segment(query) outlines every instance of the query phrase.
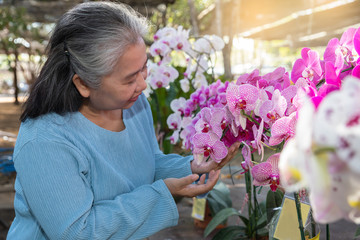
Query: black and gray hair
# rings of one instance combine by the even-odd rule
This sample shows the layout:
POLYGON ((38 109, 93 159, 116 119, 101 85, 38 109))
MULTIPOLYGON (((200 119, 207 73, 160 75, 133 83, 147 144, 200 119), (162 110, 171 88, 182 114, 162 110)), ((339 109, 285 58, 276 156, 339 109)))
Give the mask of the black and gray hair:
POLYGON ((105 2, 88 2, 77 5, 66 13, 58 20, 48 44, 47 49, 47 60, 42 68, 38 77, 31 88, 29 96, 24 105, 24 110, 20 118, 21 122, 29 118, 35 118, 47 113, 54 112, 61 114, 78 111, 81 105, 84 100, 73 83, 72 79, 75 73, 82 79, 87 86, 95 89, 100 86, 102 77, 111 73, 120 56, 122 55, 128 46, 139 42, 139 38, 144 38, 148 29, 148 22, 145 18, 126 5, 117 3, 105 2))

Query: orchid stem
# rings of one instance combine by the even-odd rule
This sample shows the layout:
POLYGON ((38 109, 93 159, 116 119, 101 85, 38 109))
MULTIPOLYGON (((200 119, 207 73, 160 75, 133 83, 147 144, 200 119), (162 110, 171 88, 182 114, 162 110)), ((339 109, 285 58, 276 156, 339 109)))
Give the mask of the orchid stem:
POLYGON ((251 121, 253 122, 258 126, 261 124, 250 115, 246 114, 244 110, 243 111, 242 109, 241 114, 247 118, 251 121))
POLYGON ((313 217, 313 213, 311 209, 310 214, 311 228, 312 234, 312 238, 316 236, 316 227, 314 218, 313 217))
POLYGON ((222 135, 220 139, 221 142, 226 133, 229 129, 229 125, 227 125, 225 129, 223 131, 222 135))
POLYGON ((330 235, 329 224, 326 224, 326 239, 329 240, 330 240, 330 235))
MULTIPOLYGON (((318 87, 322 85, 325 81, 325 78, 324 78, 320 80, 319 81, 316 85, 316 87, 318 87)), ((350 67, 345 69, 341 71, 341 73, 351 70, 355 67, 352 66, 350 67)))
POLYGON ((301 236, 301 240, 305 240, 304 228, 303 225, 301 211, 301 204, 299 198, 299 194, 296 192, 294 192, 294 195, 297 212, 299 225, 299 228, 301 236))

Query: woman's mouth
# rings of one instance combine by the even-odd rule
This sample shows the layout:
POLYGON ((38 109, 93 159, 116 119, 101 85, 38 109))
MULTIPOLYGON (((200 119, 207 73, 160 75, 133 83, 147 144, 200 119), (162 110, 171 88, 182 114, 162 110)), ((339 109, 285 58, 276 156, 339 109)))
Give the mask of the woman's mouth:
POLYGON ((138 98, 140 95, 138 95, 135 97, 130 99, 131 102, 135 102, 138 98))

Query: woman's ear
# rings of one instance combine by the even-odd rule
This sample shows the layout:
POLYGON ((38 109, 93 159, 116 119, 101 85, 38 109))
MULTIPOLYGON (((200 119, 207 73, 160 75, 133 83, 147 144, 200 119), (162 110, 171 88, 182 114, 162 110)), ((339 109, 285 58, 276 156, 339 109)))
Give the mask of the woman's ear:
POLYGON ((82 97, 87 98, 90 96, 90 90, 89 88, 81 78, 76 74, 75 73, 72 79, 72 80, 75 86, 81 95, 82 97))

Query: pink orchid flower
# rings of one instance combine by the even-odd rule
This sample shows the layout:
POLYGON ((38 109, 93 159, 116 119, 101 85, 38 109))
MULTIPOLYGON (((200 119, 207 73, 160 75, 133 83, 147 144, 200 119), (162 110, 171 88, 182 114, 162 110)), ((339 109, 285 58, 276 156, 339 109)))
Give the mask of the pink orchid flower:
POLYGON ((181 98, 175 99, 170 103, 170 108, 175 112, 180 112, 181 116, 184 116, 185 115, 186 99, 183 97, 179 97, 181 98))
POLYGON ((281 91, 281 95, 286 99, 287 105, 287 109, 285 113, 285 115, 289 115, 293 112, 296 111, 296 107, 294 106, 293 101, 294 98, 297 94, 298 89, 295 85, 291 85, 285 89, 281 91))
POLYGON ((256 103, 259 96, 259 89, 249 84, 245 84, 241 85, 230 84, 228 88, 226 93, 226 97, 228 105, 230 111, 233 115, 235 119, 235 123, 240 126, 244 129, 246 128, 246 121, 247 117, 243 116, 242 111, 249 113, 255 109, 256 103))
POLYGON ((250 170, 254 165, 252 161, 252 153, 250 148, 244 141, 243 143, 244 145, 241 152, 244 159, 244 160, 241 164, 241 165, 244 170, 243 174, 244 173, 250 170))
POLYGON ((216 108, 211 110, 211 117, 210 124, 212 127, 213 132, 220 138, 222 137, 224 130, 228 127, 229 121, 226 114, 226 110, 222 108, 216 108))
POLYGON ((285 112, 287 108, 287 103, 286 99, 282 96, 279 90, 275 90, 272 96, 272 99, 267 101, 263 102, 259 109, 259 114, 262 119, 268 124, 271 126, 275 121, 283 116, 284 116, 285 112))
POLYGON ((278 67, 272 72, 268 73, 263 76, 263 79, 267 81, 268 83, 268 85, 272 86, 276 89, 279 89, 280 91, 290 86, 290 80, 288 72, 287 73, 284 67, 278 67))
POLYGON ((264 126, 264 120, 262 120, 260 124, 258 130, 255 124, 252 127, 254 138, 254 139, 251 143, 254 150, 258 150, 258 153, 261 157, 260 161, 264 160, 263 159, 264 153, 264 148, 261 140, 263 136, 264 126))
POLYGON ((277 153, 267 158, 269 159, 265 162, 260 163, 252 167, 252 168, 251 172, 254 180, 253 179, 253 184, 256 186, 262 186, 271 184, 270 185, 270 189, 275 192, 278 187, 280 184, 280 177, 279 172, 278 165, 280 154, 281 153, 277 153))
POLYGON ((257 69, 255 69, 252 73, 248 74, 247 73, 243 74, 238 78, 236 83, 237 85, 246 84, 250 84, 254 86, 257 86, 257 82, 261 79, 261 76, 259 76, 259 70, 257 69))
POLYGON ((287 141, 287 140, 295 135, 296 117, 296 111, 289 116, 285 116, 279 119, 272 125, 271 132, 271 136, 269 140, 269 144, 270 146, 274 146, 280 144, 283 140, 287 141))
POLYGON ((356 30, 355 28, 348 28, 342 35, 339 42, 338 38, 334 38, 330 40, 324 53, 324 61, 329 61, 333 63, 336 68, 339 64, 343 65, 344 61, 350 64, 353 62, 353 57, 352 52, 354 45, 353 41, 356 30))
POLYGON ((167 124, 169 128, 169 129, 176 130, 180 130, 181 122, 181 117, 180 113, 172 113, 172 115, 171 113, 167 119, 167 124))
POLYGON ((302 58, 296 60, 293 66, 293 69, 291 73, 291 80, 295 83, 300 78, 305 78, 306 80, 315 84, 317 84, 320 79, 322 75, 322 70, 318 53, 308 48, 303 48, 301 52, 301 54, 302 58))
POLYGON ((222 141, 220 141, 217 135, 211 132, 209 133, 198 133, 194 135, 193 140, 194 147, 193 151, 194 155, 194 159, 199 163, 208 158, 209 157, 214 161, 218 163, 220 163, 222 159, 226 157, 228 151, 226 147, 222 141))
POLYGON ((169 137, 170 143, 174 145, 175 144, 178 142, 179 138, 179 134, 180 130, 175 130, 171 136, 169 137))
MULTIPOLYGON (((360 27, 359 27, 354 35, 354 47, 359 56, 360 54, 360 27)), ((352 72, 352 75, 355 77, 360 78, 360 56, 357 61, 357 65, 355 67, 352 72)))
POLYGON ((206 133, 210 131, 212 131, 212 126, 210 123, 211 115, 212 117, 211 109, 207 107, 203 108, 202 108, 199 114, 200 114, 200 119, 196 122, 195 126, 195 130, 198 132, 206 133))

